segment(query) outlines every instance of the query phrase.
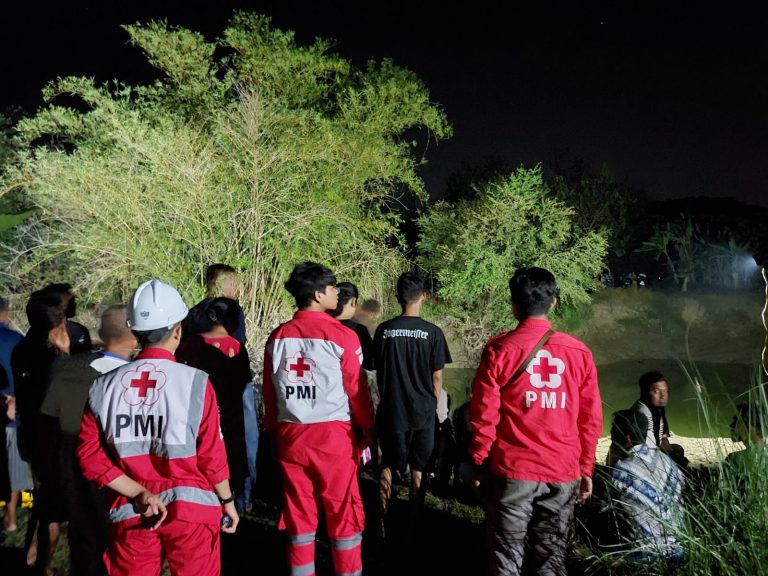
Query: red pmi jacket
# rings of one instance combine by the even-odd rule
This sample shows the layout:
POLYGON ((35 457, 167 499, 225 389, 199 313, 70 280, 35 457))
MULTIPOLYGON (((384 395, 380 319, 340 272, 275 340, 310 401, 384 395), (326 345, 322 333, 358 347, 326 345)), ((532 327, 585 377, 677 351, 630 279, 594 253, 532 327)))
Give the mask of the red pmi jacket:
POLYGON ((554 483, 568 482, 593 472, 597 442, 602 430, 602 409, 596 369, 591 352, 582 342, 564 333, 555 332, 521 375, 500 394, 500 390, 508 381, 551 325, 547 320, 525 319, 512 331, 496 336, 487 343, 473 383, 470 416, 472 435, 470 453, 475 463, 479 465, 490 456, 491 471, 498 476, 510 479, 554 483))
MULTIPOLYGON (((159 348, 149 348, 141 351, 136 360, 97 378, 91 388, 88 402, 82 420, 77 453, 84 476, 102 487, 123 474, 133 479, 157 495, 168 507, 168 521, 177 519, 189 522, 218 525, 221 520, 221 506, 212 486, 230 478, 225 449, 220 432, 218 408, 214 391, 206 373, 176 362, 172 353, 159 348)), ((138 524, 141 519, 127 498, 112 491, 108 504, 110 521, 114 523, 138 524)))
POLYGON ((283 324, 273 331, 266 344, 264 365, 263 390, 265 412, 264 429, 274 429, 278 423, 285 424, 307 425, 331 422, 350 422, 359 430, 364 431, 373 429, 373 413, 367 386, 367 378, 361 367, 362 353, 360 342, 355 332, 324 312, 297 311, 292 320, 283 324))

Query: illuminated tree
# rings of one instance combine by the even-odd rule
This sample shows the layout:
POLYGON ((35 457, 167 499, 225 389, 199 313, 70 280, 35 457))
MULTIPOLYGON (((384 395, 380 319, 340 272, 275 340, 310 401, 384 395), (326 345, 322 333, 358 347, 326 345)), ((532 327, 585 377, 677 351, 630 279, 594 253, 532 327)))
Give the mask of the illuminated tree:
POLYGON ((341 278, 359 283, 365 295, 380 298, 405 263, 398 246, 397 219, 383 207, 404 187, 423 195, 423 184, 414 171, 420 160, 402 132, 422 126, 435 139, 450 135, 443 112, 430 103, 427 90, 417 76, 386 61, 359 69, 329 51, 330 44, 320 39, 308 46, 297 46, 292 33, 273 29, 268 18, 238 13, 217 42, 209 43, 199 33, 158 23, 124 28, 162 76, 149 86, 99 85, 84 77, 54 80, 43 92, 49 105, 18 126, 27 147, 20 162, 3 177, 3 189, 14 189, 36 213, 5 246, 5 263, 15 275, 34 283, 44 274, 69 280, 91 299, 125 298, 130 289, 146 277, 158 276, 176 285, 191 302, 202 296, 202 274, 207 264, 224 261, 242 270, 245 283, 243 303, 257 343, 290 309, 281 285, 295 263, 313 259, 332 266, 341 278), (74 96, 80 103, 78 110, 56 104, 60 94, 74 96))
POLYGON ((552 196, 542 177, 541 169, 520 169, 510 175, 491 182, 479 189, 477 198, 460 200, 454 204, 439 202, 419 221, 422 234, 418 247, 421 265, 436 277, 439 286, 438 294, 459 316, 463 312, 488 313, 494 327, 509 326, 510 316, 508 282, 515 269, 522 266, 541 266, 550 270, 558 280, 561 312, 589 301, 589 292, 596 287, 596 280, 601 272, 606 251, 606 240, 599 232, 583 232, 573 224, 574 210, 552 196))

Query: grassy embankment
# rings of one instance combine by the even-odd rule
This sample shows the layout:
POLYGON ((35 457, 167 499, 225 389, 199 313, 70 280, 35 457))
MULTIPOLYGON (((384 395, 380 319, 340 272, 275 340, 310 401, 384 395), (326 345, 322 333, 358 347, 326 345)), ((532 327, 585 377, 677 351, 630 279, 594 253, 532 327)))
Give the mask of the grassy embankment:
MULTIPOLYGON (((637 379, 644 371, 659 370, 667 376, 670 387, 670 401, 667 411, 671 429, 676 434, 695 437, 706 436, 713 432, 727 437, 727 425, 733 413, 733 399, 747 390, 754 380, 753 376, 764 338, 760 315, 763 300, 760 292, 698 295, 687 295, 630 289, 610 289, 598 294, 588 317, 583 319, 573 333, 587 344, 593 352, 597 365, 604 406, 604 433, 608 433, 612 412, 630 406, 638 397, 637 379), (698 369, 713 405, 713 412, 717 425, 712 431, 703 425, 701 410, 692 381, 687 377, 685 367, 698 369)), ((474 367, 463 364, 446 370, 446 387, 451 395, 454 409, 466 400, 466 389, 474 375, 474 367)), ((460 350, 456 356, 465 357, 460 350)))

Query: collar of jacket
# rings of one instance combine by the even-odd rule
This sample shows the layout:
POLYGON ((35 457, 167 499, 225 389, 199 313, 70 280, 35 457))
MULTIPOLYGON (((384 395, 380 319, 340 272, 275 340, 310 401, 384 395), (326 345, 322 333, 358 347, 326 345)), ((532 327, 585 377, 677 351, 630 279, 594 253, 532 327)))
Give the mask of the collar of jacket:
POLYGON ((296 319, 308 319, 324 321, 335 322, 339 322, 336 318, 331 317, 327 312, 299 310, 294 313, 293 318, 296 319))
POLYGON ((156 347, 149 347, 144 349, 136 356, 136 360, 149 359, 164 359, 174 361, 176 361, 174 354, 162 348, 156 347))
POLYGON ((543 333, 552 328, 552 324, 549 320, 539 319, 527 318, 519 322, 514 331, 520 332, 543 333))

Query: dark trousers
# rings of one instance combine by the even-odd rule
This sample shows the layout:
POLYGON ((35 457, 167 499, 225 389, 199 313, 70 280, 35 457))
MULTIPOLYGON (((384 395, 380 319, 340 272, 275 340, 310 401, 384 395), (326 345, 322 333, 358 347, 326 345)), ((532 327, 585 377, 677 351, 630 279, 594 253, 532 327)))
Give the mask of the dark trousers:
POLYGON ((108 524, 102 495, 94 485, 83 477, 75 453, 77 442, 77 436, 62 434, 60 458, 61 486, 61 497, 66 499, 69 520, 68 535, 70 550, 71 574, 79 576, 106 576, 107 573, 103 558, 108 542, 108 524))
POLYGON ((505 479, 492 475, 488 482, 486 520, 489 542, 491 575, 516 576, 523 574, 534 574, 544 576, 567 576, 565 565, 567 544, 566 537, 572 517, 580 480, 564 483, 546 483, 505 479))

